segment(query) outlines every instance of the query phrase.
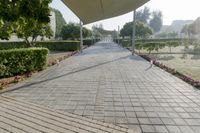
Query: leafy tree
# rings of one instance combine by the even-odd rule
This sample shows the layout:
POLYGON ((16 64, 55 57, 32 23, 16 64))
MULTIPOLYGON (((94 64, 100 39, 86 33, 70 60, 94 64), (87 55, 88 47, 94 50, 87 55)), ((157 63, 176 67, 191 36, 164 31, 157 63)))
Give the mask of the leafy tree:
POLYGON ((167 45, 169 48, 169 52, 172 53, 172 47, 176 47, 180 45, 178 44, 181 42, 177 41, 169 41, 168 40, 167 45))
POLYGON ((5 40, 9 40, 9 37, 10 39, 12 32, 13 34, 13 26, 12 28, 13 23, 11 22, 7 22, 3 23, 2 21, 2 24, 0 26, 0 39, 5 40))
POLYGON ((159 32, 163 24, 162 16, 162 12, 160 11, 154 11, 152 16, 153 16, 151 20, 150 21, 150 26, 154 31, 155 32, 159 32))
POLYGON ((92 27, 93 35, 97 38, 101 37, 102 35, 106 36, 110 35, 114 37, 115 39, 117 35, 117 33, 114 29, 113 31, 111 30, 106 30, 104 29, 102 24, 98 25, 100 26, 96 25, 93 25, 92 27))
MULTIPOLYGON (((63 27, 61 31, 61 35, 64 40, 65 40, 69 39, 76 40, 80 38, 80 26, 78 24, 72 23, 70 23, 64 26, 63 27)), ((87 29, 84 27, 83 28, 83 37, 85 38, 91 36, 91 31, 87 29)))
POLYGON ((100 38, 102 35, 102 33, 99 33, 102 31, 98 29, 101 29, 97 27, 99 26, 95 25, 93 25, 92 28, 93 36, 96 38, 100 38))
POLYGON ((143 43, 136 43, 135 46, 136 48, 139 52, 140 55, 140 52, 143 48, 143 43))
POLYGON ((168 33, 166 32, 162 32, 160 33, 155 35, 156 38, 167 38, 168 37, 168 33))
POLYGON ((155 37, 160 38, 176 38, 178 35, 178 33, 174 31, 172 32, 162 32, 158 34, 155 35, 155 37))
POLYGON ((151 28, 149 26, 142 23, 141 22, 137 22, 136 25, 136 36, 139 38, 145 38, 153 34, 153 32, 151 28))
POLYGON ((14 0, 16 1, 5 0, 1 0, 0 3, 0 17, 1 21, 4 21, 1 23, 5 23, 7 21, 12 22, 17 20, 20 16, 19 12, 18 14, 19 10, 19 1, 14 0))
POLYGON ((147 7, 145 7, 145 8, 136 12, 136 17, 137 21, 140 21, 146 24, 147 24, 149 19, 151 15, 150 9, 147 7))
POLYGON ((17 35, 19 38, 23 38, 28 45, 30 46, 34 46, 36 41, 37 41, 37 37, 39 36, 43 38, 46 37, 50 38, 53 34, 51 28, 48 24, 41 23, 36 20, 32 19, 28 19, 20 18, 22 19, 18 20, 16 31, 17 35), (29 39, 31 36, 31 40, 29 39), (21 24, 18 24, 19 23, 21 24))
POLYGON ((190 37, 193 33, 192 29, 193 30, 192 28, 192 24, 188 24, 186 25, 182 28, 181 33, 182 33, 186 34, 190 37))
POLYGON ((178 33, 174 31, 169 33, 168 32, 168 37, 171 38, 176 38, 178 35, 178 33))
MULTIPOLYGON (((46 36, 50 35, 50 32, 44 32, 44 29, 49 29, 48 24, 50 21, 50 10, 48 5, 53 0, 0 0, 0 39, 9 39, 13 33, 17 33, 18 37, 26 38, 29 37, 34 37, 33 41, 36 35, 46 36), (30 30, 29 31, 29 32, 26 31, 30 30)), ((28 41, 26 41, 28 44, 33 45, 28 41)))
POLYGON ((0 3, 0 17, 4 22, 8 21, 9 22, 16 22, 20 17, 31 18, 32 18, 40 22, 43 22, 48 23, 50 20, 49 15, 50 17, 50 10, 48 4, 51 3, 52 0, 36 0, 32 1, 28 0, 1 0, 0 3))
POLYGON ((83 28, 83 37, 85 38, 93 36, 92 35, 92 31, 84 27, 83 28))
POLYGON ((184 25, 181 31, 181 33, 183 33, 187 34, 188 32, 188 26, 190 25, 186 24, 188 25, 184 25))
POLYGON ((70 23, 64 26, 63 27, 61 31, 61 35, 64 40, 71 39, 78 39, 80 36, 80 31, 78 25, 75 25, 74 23, 70 23))
MULTIPOLYGON (((149 26, 144 24, 144 23, 137 21, 136 24, 136 37, 139 38, 144 38, 148 37, 148 36, 153 34, 153 33, 150 27, 149 26)), ((130 22, 126 23, 123 27, 120 32, 120 35, 124 38, 126 36, 130 36, 128 37, 132 38, 132 34, 133 22, 130 22)))
POLYGON ((187 35, 187 40, 184 40, 185 49, 188 49, 189 45, 195 45, 193 46, 197 47, 199 43, 198 42, 198 38, 197 40, 193 38, 193 35, 199 35, 200 33, 200 17, 196 19, 192 24, 188 24, 183 27, 181 31, 181 33, 183 33, 187 35))
MULTIPOLYGON (((126 23, 120 31, 120 35, 124 38, 124 37, 129 36, 131 39, 132 33, 133 23, 131 22, 127 22, 129 23, 126 23)), ((136 27, 136 29, 137 29, 137 28, 136 27)))
POLYGON ((103 28, 103 24, 101 22, 99 25, 99 29, 103 29, 101 30, 105 29, 103 28))
POLYGON ((51 9, 55 12, 56 22, 56 30, 55 37, 61 37, 61 31, 63 26, 66 25, 66 22, 64 18, 63 17, 63 16, 59 10, 53 9, 51 9))

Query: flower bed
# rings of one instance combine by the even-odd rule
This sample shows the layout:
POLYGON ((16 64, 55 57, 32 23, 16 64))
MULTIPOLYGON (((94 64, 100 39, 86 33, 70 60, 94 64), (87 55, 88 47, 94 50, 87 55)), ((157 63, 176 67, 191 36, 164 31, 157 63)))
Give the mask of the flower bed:
POLYGON ((183 74, 179 72, 173 68, 171 68, 158 61, 154 60, 153 60, 147 55, 140 55, 141 57, 150 62, 156 66, 166 71, 179 78, 193 86, 199 89, 200 89, 200 81, 196 80, 195 80, 191 77, 183 74))
POLYGON ((37 72, 29 72, 24 74, 23 74, 12 77, 0 79, 0 93, 1 91, 2 90, 7 87, 13 83, 17 83, 22 81, 30 77, 33 77, 31 76, 37 72))
POLYGON ((48 65, 49 67, 55 65, 64 60, 70 57, 71 56, 72 56, 78 53, 78 51, 73 51, 75 52, 71 52, 61 57, 56 58, 52 60, 53 59, 49 59, 48 61, 48 65))
MULTIPOLYGON (((12 77, 0 79, 0 92, 5 88, 14 83, 17 83, 22 81, 33 76, 35 73, 36 75, 38 71, 33 71, 31 72, 27 72, 29 73, 22 74, 12 77)), ((67 54, 62 57, 59 57, 54 60, 48 60, 48 67, 55 65, 59 62, 60 62, 70 57, 71 56, 72 56, 78 53, 80 51, 76 50, 78 51, 71 52, 67 54)), ((85 46, 84 49, 88 47, 86 46, 85 46)))

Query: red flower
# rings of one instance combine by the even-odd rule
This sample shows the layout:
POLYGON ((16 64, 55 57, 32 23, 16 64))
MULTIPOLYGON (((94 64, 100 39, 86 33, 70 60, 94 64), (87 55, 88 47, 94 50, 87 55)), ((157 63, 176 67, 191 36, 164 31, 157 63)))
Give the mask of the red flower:
POLYGON ((21 76, 15 76, 16 81, 17 80, 20 80, 21 78, 21 76))
POLYGON ((15 82, 19 82, 21 80, 21 76, 15 76, 14 81, 15 82))

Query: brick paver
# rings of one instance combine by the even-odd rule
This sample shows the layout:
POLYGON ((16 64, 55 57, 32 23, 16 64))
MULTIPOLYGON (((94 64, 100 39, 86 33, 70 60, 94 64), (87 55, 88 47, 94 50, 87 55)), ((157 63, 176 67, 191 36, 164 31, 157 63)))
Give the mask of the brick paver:
POLYGON ((128 50, 119 47, 115 44, 111 43, 99 43, 87 49, 81 54, 72 57, 62 62, 59 66, 55 66, 47 70, 30 80, 13 87, 16 90, 3 94, 18 99, 42 105, 63 111, 105 122, 116 124, 126 125, 136 130, 140 130, 143 132, 177 132, 198 133, 200 129, 200 98, 199 90, 195 89, 181 80, 158 68, 157 67, 149 68, 149 63, 137 56, 132 56, 128 50))
POLYGON ((1 133, 35 133, 134 133, 134 131, 127 128, 128 127, 121 126, 117 126, 110 124, 105 123, 94 120, 90 120, 90 119, 68 113, 65 113, 54 110, 33 104, 21 101, 16 100, 12 98, 2 96, 1 98, 0 96, 0 129, 1 133))

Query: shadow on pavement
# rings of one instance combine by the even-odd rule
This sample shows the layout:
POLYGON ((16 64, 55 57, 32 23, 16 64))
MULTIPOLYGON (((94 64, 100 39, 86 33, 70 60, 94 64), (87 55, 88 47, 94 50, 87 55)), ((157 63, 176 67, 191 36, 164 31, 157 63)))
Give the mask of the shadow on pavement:
POLYGON ((87 67, 74 71, 58 76, 50 78, 45 80, 39 81, 32 83, 28 83, 19 87, 17 87, 13 89, 5 91, 0 93, 1 94, 17 90, 28 87, 34 85, 46 82, 57 79, 63 77, 76 73, 84 71, 100 66, 114 62, 125 59, 137 60, 144 61, 142 60, 141 59, 137 57, 133 57, 132 55, 127 55, 129 56, 120 57, 120 58, 109 61, 104 62, 102 63, 87 67))

